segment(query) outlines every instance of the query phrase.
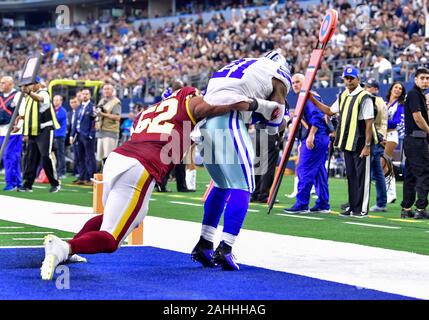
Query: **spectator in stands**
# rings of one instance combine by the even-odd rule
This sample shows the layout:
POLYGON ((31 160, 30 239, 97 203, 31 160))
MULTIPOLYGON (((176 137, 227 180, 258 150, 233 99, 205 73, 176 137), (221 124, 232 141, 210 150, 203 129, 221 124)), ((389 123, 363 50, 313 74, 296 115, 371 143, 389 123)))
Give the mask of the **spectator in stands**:
MULTIPOLYGON (((0 46, 5 49, 0 53, 0 65, 5 66, 3 72, 17 73, 32 47, 42 45, 46 53, 45 63, 55 62, 55 68, 42 68, 42 76, 50 80, 56 77, 76 79, 83 78, 94 80, 111 81, 115 72, 120 76, 116 78, 117 85, 130 93, 136 89, 137 96, 156 83, 162 88, 170 77, 188 79, 196 75, 201 77, 220 67, 226 60, 230 61, 243 56, 258 56, 260 48, 272 46, 284 48, 284 54, 296 68, 295 72, 304 72, 307 65, 308 57, 315 43, 315 37, 327 8, 326 4, 302 7, 298 4, 287 1, 264 12, 251 12, 245 8, 238 10, 231 21, 226 20, 221 16, 216 16, 206 22, 196 17, 192 20, 182 19, 176 23, 154 28, 147 22, 135 27, 121 19, 109 22, 101 27, 97 24, 80 26, 88 29, 88 33, 74 29, 66 37, 48 30, 26 32, 24 37, 14 30, 0 32, 0 46), (135 81, 129 82, 130 75, 135 81)), ((363 26, 354 9, 347 9, 339 15, 339 25, 327 51, 329 63, 339 59, 356 59, 361 68, 372 67, 371 57, 380 50, 388 59, 393 52, 394 58, 408 46, 415 43, 425 53, 424 43, 413 35, 422 35, 422 9, 420 4, 411 6, 402 4, 401 1, 377 3, 373 1, 371 5, 371 20, 363 26)), ((331 5, 337 9, 350 7, 336 2, 331 5)), ((225 1, 226 5, 233 1, 225 1)))
POLYGON ((56 161, 56 167, 58 178, 61 179, 65 177, 66 170, 65 155, 65 140, 67 129, 67 113, 63 105, 63 97, 59 95, 55 95, 53 99, 53 104, 58 122, 61 127, 54 131, 54 150, 56 161))
POLYGON ((392 65, 390 61, 386 59, 382 53, 378 53, 375 58, 374 69, 376 72, 378 76, 378 78, 381 82, 386 83, 392 69, 392 65))
MULTIPOLYGON (((390 87, 387 94, 386 100, 388 111, 388 125, 386 141, 384 155, 390 159, 393 160, 394 151, 399 143, 399 131, 403 137, 404 115, 404 106, 403 106, 406 94, 406 88, 401 82, 394 82, 390 87)), ((396 200, 396 179, 394 174, 390 179, 386 177, 387 199, 387 203, 394 203, 396 200)), ((402 154, 402 146, 401 149, 400 147, 402 154)))
POLYGON ((332 72, 329 67, 328 63, 325 61, 323 61, 321 65, 321 67, 317 74, 317 79, 320 84, 320 86, 325 88, 330 86, 332 76, 333 76, 332 72))
POLYGON ((97 160, 102 161, 103 165, 110 152, 118 146, 120 128, 121 110, 121 102, 116 96, 116 91, 111 84, 106 84, 103 86, 102 93, 103 97, 99 102, 94 110, 97 117, 95 125, 97 130, 96 134, 97 142, 97 160))

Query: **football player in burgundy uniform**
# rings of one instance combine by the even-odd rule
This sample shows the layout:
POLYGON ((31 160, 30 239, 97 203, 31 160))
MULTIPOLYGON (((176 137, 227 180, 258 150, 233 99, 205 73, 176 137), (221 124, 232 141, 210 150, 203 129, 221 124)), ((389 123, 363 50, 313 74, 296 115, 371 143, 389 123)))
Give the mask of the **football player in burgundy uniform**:
POLYGON ((163 178, 182 158, 184 153, 191 144, 190 133, 197 121, 204 118, 219 115, 232 110, 261 112, 264 116, 269 117, 276 114, 279 105, 274 102, 259 105, 253 98, 231 105, 213 106, 206 103, 195 87, 185 87, 175 92, 169 98, 143 111, 137 116, 133 126, 131 139, 113 151, 107 159, 103 169, 103 196, 104 214, 96 216, 88 221, 72 240, 66 242, 53 235, 45 236, 45 257, 41 269, 41 277, 45 280, 52 279, 56 266, 67 260, 80 261, 78 253, 90 254, 106 252, 114 252, 124 240, 143 220, 148 210, 149 200, 156 181, 161 182, 163 178))

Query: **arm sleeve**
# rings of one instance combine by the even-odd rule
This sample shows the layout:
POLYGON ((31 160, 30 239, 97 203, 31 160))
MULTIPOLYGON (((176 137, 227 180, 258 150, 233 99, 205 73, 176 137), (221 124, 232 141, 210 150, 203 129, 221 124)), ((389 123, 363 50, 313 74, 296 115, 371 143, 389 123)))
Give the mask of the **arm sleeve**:
POLYGON ((358 117, 359 120, 363 120, 372 119, 374 118, 374 103, 372 99, 371 98, 367 98, 362 101, 361 111, 358 117))
POLYGON ((324 117, 324 113, 320 111, 317 107, 310 102, 308 106, 310 110, 310 119, 309 124, 318 128, 319 129, 323 129, 327 126, 326 125, 324 117))
POLYGON ((340 112, 339 107, 339 101, 338 98, 330 108, 331 112, 335 113, 339 113, 340 112))
POLYGON ((41 95, 43 98, 43 102, 39 103, 41 104, 40 110, 38 111, 43 112, 50 108, 50 97, 48 93, 49 92, 42 90, 44 91, 39 91, 37 94, 41 95))
MULTIPOLYGON (((21 101, 21 103, 18 110, 18 115, 23 117, 25 114, 25 97, 23 97, 21 101)), ((13 107, 17 106, 18 105, 19 99, 22 94, 21 92, 17 92, 13 100, 13 107)))
POLYGON ((120 117, 121 113, 121 104, 119 103, 117 104, 116 104, 112 110, 112 114, 117 115, 119 115, 120 117))

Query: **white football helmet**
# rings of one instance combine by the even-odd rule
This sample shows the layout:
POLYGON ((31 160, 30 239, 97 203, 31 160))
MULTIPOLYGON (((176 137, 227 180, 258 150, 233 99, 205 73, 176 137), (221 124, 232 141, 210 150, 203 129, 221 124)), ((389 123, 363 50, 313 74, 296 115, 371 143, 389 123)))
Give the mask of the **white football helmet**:
POLYGON ((287 92, 288 94, 292 85, 290 70, 290 67, 285 57, 279 52, 275 50, 271 50, 273 51, 269 51, 262 56, 276 62, 277 62, 281 64, 281 66, 278 72, 286 81, 284 81, 287 88, 287 92))
POLYGON ((279 52, 275 50, 271 50, 273 51, 269 51, 262 56, 265 57, 271 60, 278 62, 283 65, 287 67, 289 70, 289 66, 285 57, 279 52))

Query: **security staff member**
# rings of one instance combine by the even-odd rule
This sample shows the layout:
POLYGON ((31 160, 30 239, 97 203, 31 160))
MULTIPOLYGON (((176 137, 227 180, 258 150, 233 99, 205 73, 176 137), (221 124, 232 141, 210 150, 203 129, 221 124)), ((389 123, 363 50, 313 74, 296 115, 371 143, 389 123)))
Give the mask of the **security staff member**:
POLYGON ((370 152, 373 142, 378 143, 377 135, 372 133, 375 132, 374 122, 374 105, 373 96, 362 88, 359 84, 359 73, 358 69, 352 66, 348 66, 344 69, 343 78, 346 90, 342 92, 332 106, 330 107, 320 102, 310 93, 309 98, 320 110, 329 115, 340 114, 340 119, 337 131, 335 145, 344 152, 348 185, 348 198, 350 206, 347 210, 341 213, 341 216, 351 216, 360 218, 368 216, 370 187, 370 152))
POLYGON ((38 167, 40 162, 51 185, 49 192, 58 192, 60 187, 52 155, 52 148, 54 137, 54 130, 60 127, 56 117, 55 111, 51 103, 49 94, 39 77, 36 77, 36 83, 22 87, 22 92, 26 94, 24 122, 23 132, 24 140, 27 140, 27 150, 24 168, 24 182, 22 187, 17 191, 26 192, 32 192, 32 186, 36 177, 38 167))
POLYGON ((421 67, 416 70, 414 81, 415 85, 408 93, 404 105, 405 129, 405 135, 403 147, 406 158, 403 191, 403 196, 401 217, 412 217, 413 215, 411 207, 415 202, 416 210, 414 217, 416 219, 428 218, 426 208, 428 204, 429 182, 429 152, 428 145, 429 121, 424 90, 429 89, 429 69, 421 67), (417 201, 415 201, 416 197, 417 192, 417 201))

